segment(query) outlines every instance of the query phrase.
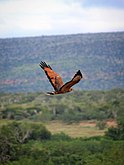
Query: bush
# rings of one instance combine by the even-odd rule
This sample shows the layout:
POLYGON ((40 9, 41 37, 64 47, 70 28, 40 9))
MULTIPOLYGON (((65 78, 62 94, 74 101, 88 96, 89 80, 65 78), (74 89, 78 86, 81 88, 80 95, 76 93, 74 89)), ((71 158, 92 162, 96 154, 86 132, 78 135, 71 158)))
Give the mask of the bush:
POLYGON ((124 121, 121 119, 119 119, 118 122, 118 127, 114 128, 114 127, 109 128, 107 132, 105 133, 106 137, 108 137, 114 140, 124 140, 124 121))
POLYGON ((64 140, 65 141, 71 140, 71 137, 62 132, 57 134, 52 135, 51 141, 52 140, 59 141, 63 140, 62 141, 64 140))
POLYGON ((96 127, 100 130, 104 130, 106 126, 106 125, 105 121, 98 121, 96 125, 96 127))
POLYGON ((51 138, 51 133, 45 128, 46 127, 41 124, 32 124, 31 129, 33 130, 31 130, 29 139, 32 140, 47 140, 51 138))
POLYGON ((13 131, 9 125, 5 125, 7 126, 2 126, 0 129, 0 163, 4 163, 3 164, 8 161, 10 160, 14 160, 16 158, 17 154, 20 149, 20 144, 19 144, 17 139, 13 131))

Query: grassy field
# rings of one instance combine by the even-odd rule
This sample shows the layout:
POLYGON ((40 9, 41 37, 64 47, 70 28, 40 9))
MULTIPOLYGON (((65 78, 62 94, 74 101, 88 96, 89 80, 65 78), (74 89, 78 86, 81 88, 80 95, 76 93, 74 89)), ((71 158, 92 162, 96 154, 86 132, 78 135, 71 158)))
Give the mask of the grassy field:
POLYGON ((66 124, 62 122, 58 121, 53 121, 55 122, 50 122, 46 124, 45 125, 49 131, 53 134, 63 132, 68 135, 72 137, 88 137, 95 136, 104 135, 105 130, 101 130, 97 129, 94 123, 89 123, 89 121, 85 122, 77 123, 70 124, 66 124))
MULTIPOLYGON (((102 135, 100 136, 104 135, 105 130, 99 130, 96 126, 96 124, 90 121, 80 122, 82 123, 77 123, 67 124, 60 121, 51 121, 53 122, 43 123, 49 131, 53 134, 60 133, 62 132, 72 137, 86 137, 97 136, 102 135)), ((0 126, 4 125, 5 124, 11 123, 14 120, 0 120, 0 126)), ((30 121, 25 121, 24 119, 24 122, 32 122, 30 121)), ((22 120, 21 122, 23 122, 22 120)))

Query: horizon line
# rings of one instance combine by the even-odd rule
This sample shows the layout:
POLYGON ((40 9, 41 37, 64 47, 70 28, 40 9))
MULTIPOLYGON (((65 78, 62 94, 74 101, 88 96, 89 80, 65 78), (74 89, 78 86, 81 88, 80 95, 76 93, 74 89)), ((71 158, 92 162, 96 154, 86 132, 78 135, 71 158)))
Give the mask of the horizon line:
POLYGON ((123 33, 124 31, 123 29, 123 31, 121 30, 119 31, 118 29, 117 31, 113 31, 103 32, 105 31, 101 32, 86 32, 82 33, 84 32, 81 32, 77 33, 79 32, 75 33, 70 33, 56 34, 48 34, 34 35, 29 35, 25 36, 27 35, 23 36, 18 36, 4 37, 0 37, 0 39, 9 39, 24 38, 28 38, 39 37, 43 37, 58 36, 64 36, 69 35, 67 36, 72 35, 87 34, 93 34, 108 33, 123 33))

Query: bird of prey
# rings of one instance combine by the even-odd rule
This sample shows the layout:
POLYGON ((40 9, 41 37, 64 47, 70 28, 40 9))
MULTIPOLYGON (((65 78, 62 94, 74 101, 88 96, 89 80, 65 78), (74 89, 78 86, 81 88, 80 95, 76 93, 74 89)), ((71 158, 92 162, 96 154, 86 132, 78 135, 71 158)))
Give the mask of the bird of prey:
POLYGON ((40 66, 44 71, 46 73, 47 77, 52 85, 55 91, 51 92, 49 92, 46 94, 52 95, 59 94, 63 94, 69 92, 71 92, 73 89, 71 87, 79 82, 83 77, 81 72, 79 69, 72 79, 68 82, 64 84, 62 78, 54 71, 53 70, 51 67, 44 62, 41 61, 40 66))

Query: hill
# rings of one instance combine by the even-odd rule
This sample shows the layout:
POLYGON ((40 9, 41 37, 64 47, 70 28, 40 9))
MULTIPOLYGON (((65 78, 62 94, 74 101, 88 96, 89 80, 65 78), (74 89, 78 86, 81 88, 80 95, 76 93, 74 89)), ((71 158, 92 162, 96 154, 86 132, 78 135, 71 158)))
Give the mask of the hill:
POLYGON ((64 81, 69 81, 79 68, 87 79, 81 82, 74 88, 78 90, 82 89, 91 90, 95 89, 102 90, 117 88, 123 88, 124 86, 124 32, 117 32, 115 33, 77 34, 73 35, 44 36, 34 37, 4 39, 0 39, 0 92, 23 92, 46 91, 53 90, 43 72, 41 70, 39 66, 40 61, 46 61, 56 71, 63 77, 64 81))

